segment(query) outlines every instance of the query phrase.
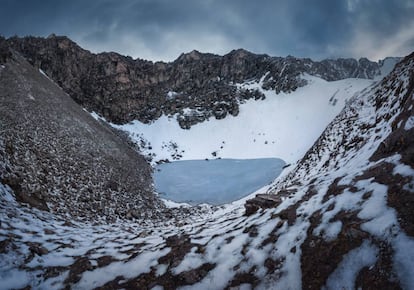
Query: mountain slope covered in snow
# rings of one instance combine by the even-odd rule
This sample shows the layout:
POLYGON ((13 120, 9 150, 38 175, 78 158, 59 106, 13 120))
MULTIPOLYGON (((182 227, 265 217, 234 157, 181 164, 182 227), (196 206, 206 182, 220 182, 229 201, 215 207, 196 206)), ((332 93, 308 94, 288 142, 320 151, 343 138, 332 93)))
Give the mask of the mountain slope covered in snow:
POLYGON ((0 284, 5 288, 21 288, 29 286, 35 289, 56 288, 95 289, 229 289, 233 287, 245 289, 352 289, 360 287, 364 289, 414 289, 414 216, 414 159, 414 53, 400 62, 393 71, 380 82, 351 98, 297 165, 282 179, 276 181, 265 195, 247 202, 245 206, 254 205, 256 211, 246 213, 243 201, 219 207, 208 207, 184 218, 166 218, 161 222, 146 220, 129 221, 123 220, 108 224, 75 221, 69 222, 58 215, 20 205, 9 186, 0 185, 0 284))
MULTIPOLYGON (((303 77, 308 84, 290 93, 277 93, 262 89, 264 75, 259 82, 253 81, 237 85, 240 87, 259 91, 266 97, 262 100, 248 100, 240 104, 238 117, 229 116, 220 120, 212 119, 195 125, 188 129, 182 129, 174 117, 163 116, 150 124, 145 124, 136 120, 128 124, 122 125, 111 124, 116 128, 128 132, 130 137, 137 143, 144 155, 150 156, 152 161, 167 160, 182 160, 220 158, 253 158, 276 157, 283 159, 288 163, 293 163, 299 160, 313 144, 329 123, 342 109, 347 101, 357 92, 376 82, 368 79, 348 79, 329 82, 317 77, 307 75, 303 77)), ((188 115, 197 114, 197 110, 188 110, 184 113, 188 115)))

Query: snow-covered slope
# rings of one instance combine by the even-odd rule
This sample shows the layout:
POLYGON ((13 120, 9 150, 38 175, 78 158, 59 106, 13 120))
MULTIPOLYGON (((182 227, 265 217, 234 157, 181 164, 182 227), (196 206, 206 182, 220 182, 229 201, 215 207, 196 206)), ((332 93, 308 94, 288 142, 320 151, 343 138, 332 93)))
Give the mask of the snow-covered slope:
POLYGON ((53 288, 92 289, 193 289, 333 289, 414 289, 414 210, 414 130, 413 125, 414 107, 414 53, 401 62, 391 74, 380 83, 355 96, 327 128, 298 165, 283 179, 274 184, 269 193, 275 194, 273 207, 245 216, 242 205, 234 204, 187 218, 166 220, 161 224, 140 224, 125 221, 107 225, 97 225, 86 223, 68 223, 51 214, 23 207, 15 201, 7 188, 1 187, 0 212, 1 223, 0 236, 0 284, 5 288, 21 288, 29 285, 36 289, 53 288))
MULTIPOLYGON (((309 84, 291 93, 281 93, 277 94, 273 91, 262 90, 262 82, 266 75, 258 82, 239 83, 238 87, 252 90, 257 89, 265 94, 265 100, 257 100, 251 99, 240 105, 240 111, 237 117, 229 116, 220 120, 213 118, 208 121, 194 125, 189 129, 182 129, 176 120, 175 116, 163 116, 151 124, 145 124, 137 121, 124 125, 112 125, 117 128, 128 132, 132 139, 141 145, 142 153, 153 157, 153 162, 165 159, 173 160, 177 159, 186 160, 212 158, 238 158, 243 159, 269 157, 278 157, 289 163, 295 162, 304 155, 306 151, 315 141, 329 123, 344 107, 346 100, 350 99, 355 93, 374 83, 374 80, 360 79, 347 79, 338 81, 328 82, 320 78, 307 75, 303 77, 309 84)), ((196 110, 187 109, 187 114, 197 114, 196 110)))

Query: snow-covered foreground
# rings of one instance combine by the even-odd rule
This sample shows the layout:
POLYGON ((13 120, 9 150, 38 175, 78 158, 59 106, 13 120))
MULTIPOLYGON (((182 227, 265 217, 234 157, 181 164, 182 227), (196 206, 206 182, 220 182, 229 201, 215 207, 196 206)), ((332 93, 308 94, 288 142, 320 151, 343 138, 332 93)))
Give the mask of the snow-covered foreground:
MULTIPOLYGON (((374 83, 374 81, 365 79, 348 79, 332 82, 328 82, 320 78, 307 75, 303 77, 308 81, 308 85, 304 86, 289 94, 283 93, 277 94, 273 91, 266 91, 262 89, 262 82, 239 83, 238 87, 260 90, 266 95, 266 99, 258 101, 251 99, 240 105, 240 111, 238 117, 228 116, 220 121, 212 118, 208 121, 194 125, 189 130, 181 129, 174 116, 163 116, 151 124, 144 124, 138 121, 123 125, 112 125, 117 128, 128 132, 132 139, 136 140, 139 145, 143 139, 147 141, 146 145, 142 149, 144 154, 149 155, 155 154, 153 161, 165 159, 171 160, 176 159, 187 160, 211 158, 229 158, 242 159, 275 157, 283 159, 288 163, 293 163, 300 159, 311 146, 329 123, 342 109, 346 101, 359 91, 374 83)), ((186 109, 188 114, 196 113, 190 109, 186 109)))
POLYGON ((381 289, 414 289, 414 232, 411 196, 414 191, 414 171, 411 150, 414 133, 410 120, 414 114, 414 55, 380 84, 355 97, 327 128, 303 160, 284 179, 274 183, 269 192, 277 194, 281 201, 270 208, 245 216, 242 202, 215 208, 204 208, 204 212, 185 218, 174 217, 159 224, 122 221, 107 225, 95 225, 91 223, 68 222, 51 214, 20 206, 6 188, 1 187, 0 212, 0 284, 4 289, 31 286, 36 289, 62 288, 89 289, 100 287, 104 289, 220 289, 235 287, 241 289, 342 289, 368 288, 381 289))

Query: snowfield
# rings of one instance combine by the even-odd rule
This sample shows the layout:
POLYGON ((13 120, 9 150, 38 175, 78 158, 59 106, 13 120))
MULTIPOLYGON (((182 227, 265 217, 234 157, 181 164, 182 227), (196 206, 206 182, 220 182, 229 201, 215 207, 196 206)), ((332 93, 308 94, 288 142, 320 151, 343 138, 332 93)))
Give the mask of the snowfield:
MULTIPOLYGON (((220 121, 212 118, 208 121, 194 125, 188 130, 180 128, 174 116, 163 116, 151 124, 144 124, 138 121, 123 125, 111 124, 114 127, 128 132, 131 138, 140 144, 142 140, 146 140, 146 145, 141 147, 144 155, 154 156, 153 162, 164 159, 175 160, 173 159, 190 160, 212 158, 232 158, 236 159, 269 158, 275 157, 283 159, 287 163, 293 163, 299 160, 313 144, 329 123, 344 107, 346 100, 350 99, 355 93, 376 82, 368 79, 351 79, 329 82, 317 77, 304 75, 309 84, 289 94, 263 90, 260 82, 237 84, 242 88, 257 89, 265 93, 266 99, 261 101, 251 99, 240 105, 240 111, 238 117, 228 116, 220 121)), ((94 118, 99 118, 98 114, 93 114, 94 118)))

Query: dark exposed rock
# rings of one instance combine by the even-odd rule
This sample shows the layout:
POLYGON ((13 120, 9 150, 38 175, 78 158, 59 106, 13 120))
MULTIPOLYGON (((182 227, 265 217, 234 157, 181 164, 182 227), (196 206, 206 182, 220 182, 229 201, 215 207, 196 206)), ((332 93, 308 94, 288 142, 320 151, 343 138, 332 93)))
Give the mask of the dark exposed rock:
POLYGON ((278 215, 282 220, 286 220, 289 226, 293 225, 295 221, 297 216, 296 213, 297 207, 299 206, 299 202, 295 204, 290 206, 286 209, 280 212, 278 215))
POLYGON ((252 289, 253 288, 258 284, 259 280, 252 272, 254 271, 251 271, 247 273, 240 273, 236 274, 232 281, 230 283, 228 287, 224 289, 237 289, 238 287, 239 286, 243 284, 248 284, 252 285, 252 289))
POLYGON ((77 282, 81 279, 81 274, 86 271, 91 270, 92 270, 92 266, 88 258, 86 257, 79 257, 70 267, 69 275, 65 281, 66 284, 73 284, 77 282))
POLYGON ((393 252, 392 248, 387 243, 381 243, 379 249, 379 256, 374 266, 368 267, 363 268, 359 273, 357 277, 356 282, 355 289, 371 289, 373 290, 378 289, 393 289, 397 290, 402 288, 401 287, 393 269, 393 259, 392 261, 393 252))
POLYGON ((401 227, 402 227, 409 236, 414 236, 414 213, 412 209, 414 208, 414 189, 412 185, 413 184, 414 176, 403 176, 399 174, 393 174, 394 165, 386 162, 382 162, 370 168, 356 178, 356 180, 373 178, 377 182, 388 186, 387 193, 388 191, 387 200, 388 205, 396 209, 401 227))
POLYGON ((330 185, 323 199, 323 202, 325 202, 334 196, 341 194, 347 187, 348 186, 342 185, 338 185, 338 182, 343 178, 336 178, 330 185))
POLYGON ((282 201, 280 197, 274 194, 258 194, 253 199, 247 200, 245 204, 244 203, 245 209, 245 215, 251 215, 258 211, 261 208, 270 208, 277 207, 282 201))
POLYGON ((169 115, 178 114, 178 122, 182 128, 188 128, 211 117, 222 119, 228 114, 236 116, 239 110, 238 103, 246 99, 263 99, 265 95, 257 90, 238 88, 235 84, 247 81, 258 82, 262 78, 262 87, 267 90, 273 90, 277 92, 291 92, 307 83, 301 76, 302 72, 319 76, 329 81, 352 77, 371 78, 379 74, 379 64, 365 59, 341 59, 316 62, 309 59, 270 57, 266 55, 257 55, 241 49, 232 51, 224 56, 202 53, 195 51, 182 55, 172 63, 153 62, 127 57, 114 53, 91 54, 66 37, 53 35, 47 38, 28 37, 22 38, 13 37, 6 40, 8 45, 21 53, 36 67, 41 69, 58 84, 77 102, 91 111, 95 111, 112 122, 123 123, 136 119, 146 123, 156 119, 163 114, 169 115), (186 114, 185 107, 194 110, 194 114, 186 114))
POLYGON ((31 252, 40 256, 48 254, 49 251, 38 243, 30 242, 29 244, 28 242, 29 248, 29 249, 31 252))
POLYGON ((167 264, 171 267, 176 267, 182 260, 187 253, 190 252, 191 248, 195 246, 196 245, 192 244, 189 237, 184 235, 185 236, 172 236, 167 238, 166 240, 166 244, 167 246, 172 248, 172 249, 169 254, 160 258, 158 261, 161 264, 167 264))
POLYGON ((7 43, 5 38, 1 36, 0 37, 0 64, 2 64, 6 62, 7 60, 11 58, 12 54, 7 43))
POLYGON ((301 247, 302 255, 301 254, 302 285, 303 289, 321 289, 329 276, 337 267, 343 256, 351 250, 360 246, 364 240, 369 235, 358 228, 361 223, 356 216, 358 213, 348 212, 340 212, 335 218, 341 220, 344 224, 337 238, 329 242, 318 236, 314 236, 312 232, 316 226, 320 223, 321 216, 319 211, 310 217, 311 226, 307 232, 307 237, 301 247))
POLYGON ((6 239, 1 241, 0 242, 0 254, 4 254, 4 253, 8 252, 9 249, 8 249, 12 244, 12 243, 11 239, 6 239))

